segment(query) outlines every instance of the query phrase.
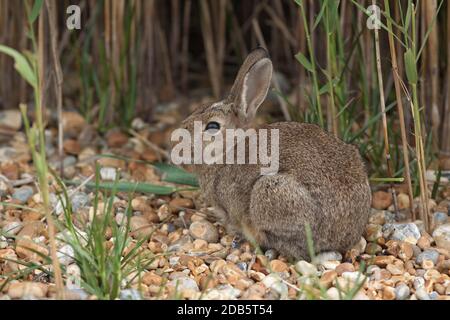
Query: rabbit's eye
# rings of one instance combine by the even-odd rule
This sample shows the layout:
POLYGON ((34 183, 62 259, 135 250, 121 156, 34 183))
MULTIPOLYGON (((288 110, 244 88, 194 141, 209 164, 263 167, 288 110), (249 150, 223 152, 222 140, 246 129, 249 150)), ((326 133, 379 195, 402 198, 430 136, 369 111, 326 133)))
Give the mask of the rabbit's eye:
POLYGON ((206 126, 205 131, 210 131, 210 130, 214 132, 218 131, 219 129, 220 131, 220 124, 218 122, 212 121, 213 122, 209 122, 206 126))

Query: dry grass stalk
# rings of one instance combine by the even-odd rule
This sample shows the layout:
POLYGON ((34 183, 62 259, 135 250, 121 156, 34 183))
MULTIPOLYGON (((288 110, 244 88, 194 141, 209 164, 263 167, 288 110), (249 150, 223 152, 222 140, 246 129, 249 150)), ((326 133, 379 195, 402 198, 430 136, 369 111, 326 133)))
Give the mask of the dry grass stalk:
MULTIPOLYGON (((404 176, 408 190, 408 195, 410 202, 410 210, 413 220, 416 219, 414 210, 413 209, 413 193, 411 180, 411 176, 409 164, 409 156, 407 136, 405 122, 403 103, 401 92, 400 77, 398 62, 396 45, 395 45, 393 32, 391 20, 387 19, 387 27, 390 32, 388 32, 388 36, 393 74, 396 98, 397 107, 401 133, 403 159, 404 167, 405 165, 404 176)), ((388 0, 385 0, 385 8, 387 12, 388 16, 390 16, 390 12, 388 0)))
MULTIPOLYGON (((382 72, 381 61, 380 45, 379 38, 379 32, 378 28, 374 28, 375 44, 376 64, 378 79, 379 90, 381 113, 382 111, 382 128, 384 143, 384 154, 386 159, 387 169, 387 173, 389 178, 393 178, 392 169, 392 162, 390 152, 390 147, 388 134, 387 121, 385 102, 384 88, 382 72)), ((395 190, 391 184, 391 190, 394 202, 395 211, 398 212, 395 190)), ((372 4, 376 6, 376 0, 372 0, 372 4)))

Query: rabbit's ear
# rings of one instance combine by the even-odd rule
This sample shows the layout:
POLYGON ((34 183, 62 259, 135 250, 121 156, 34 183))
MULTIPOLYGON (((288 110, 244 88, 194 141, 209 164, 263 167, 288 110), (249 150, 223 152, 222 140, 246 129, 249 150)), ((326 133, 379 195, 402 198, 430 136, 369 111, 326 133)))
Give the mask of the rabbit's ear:
POLYGON ((236 105, 239 114, 243 121, 247 122, 251 121, 254 117, 258 108, 262 103, 266 97, 271 82, 272 74, 272 64, 269 58, 266 50, 262 48, 258 48, 250 53, 244 62, 239 72, 231 91, 230 95, 236 105))

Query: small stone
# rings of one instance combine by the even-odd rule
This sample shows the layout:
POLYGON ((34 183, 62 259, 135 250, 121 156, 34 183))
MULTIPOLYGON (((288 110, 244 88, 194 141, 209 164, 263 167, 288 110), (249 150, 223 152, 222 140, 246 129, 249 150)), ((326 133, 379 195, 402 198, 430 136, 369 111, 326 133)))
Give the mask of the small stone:
POLYGON ((193 202, 191 199, 181 198, 173 198, 169 203, 169 205, 173 212, 177 213, 181 210, 186 209, 192 209, 194 206, 193 202))
POLYGON ((121 300, 142 300, 142 296, 140 292, 138 290, 134 289, 124 289, 123 291, 122 289, 119 296, 121 300))
POLYGON ((2 232, 5 236, 10 237, 17 235, 22 228, 23 227, 23 223, 19 221, 7 221, 4 225, 2 229, 2 232))
POLYGON ((118 148, 124 145, 128 142, 128 136, 125 134, 119 131, 111 131, 107 133, 106 137, 107 143, 110 148, 118 148))
POLYGON ((296 271, 305 276, 315 276, 317 273, 317 269, 314 265, 303 260, 299 261, 298 261, 295 266, 296 271))
POLYGON ((240 262, 236 264, 239 269, 245 272, 246 272, 248 267, 247 263, 243 262, 240 262))
POLYGON ((333 287, 332 287, 328 289, 326 293, 328 299, 331 300, 340 300, 340 296, 341 297, 337 288, 333 287))
POLYGON ((137 238, 144 238, 148 237, 153 233, 154 229, 148 222, 146 218, 142 216, 132 216, 130 220, 130 230, 133 236, 137 238))
POLYGON ((265 277, 262 281, 262 282, 267 288, 271 289, 281 296, 279 298, 283 299, 287 297, 288 293, 288 288, 286 284, 282 282, 280 277, 278 275, 274 274, 269 274, 269 275, 265 277))
POLYGON ((373 193, 372 200, 372 207, 376 209, 382 209, 380 210, 387 209, 392 203, 392 194, 384 191, 378 191, 373 193))
POLYGON ((75 212, 76 212, 80 209, 86 207, 89 203, 89 197, 86 193, 82 192, 76 192, 71 198, 72 211, 75 212))
POLYGON ((66 267, 66 276, 67 278, 66 283, 66 287, 69 289, 76 289, 80 288, 81 284, 81 271, 79 267, 75 264, 72 264, 66 267))
POLYGON ((6 109, 8 110, 4 110, 0 111, 0 128, 4 128, 15 131, 21 130, 20 129, 22 125, 22 116, 19 110, 17 109, 6 109))
POLYGON ((368 243, 366 247, 365 252, 370 255, 374 255, 381 252, 382 251, 382 247, 379 245, 375 243, 368 243))
POLYGON ((196 292, 200 291, 199 290, 199 288, 197 284, 194 279, 184 276, 177 278, 170 281, 167 285, 169 287, 177 288, 179 292, 185 291, 188 290, 196 292))
POLYGON ((435 230, 434 230, 432 235, 436 243, 436 246, 450 251, 450 223, 449 223, 438 226, 435 230))
POLYGON ((402 283, 395 288, 395 296, 396 300, 407 300, 410 296, 410 290, 408 286, 406 284, 402 283))
POLYGON ((0 249, 3 249, 7 247, 8 245, 8 243, 6 237, 2 236, 0 236, 0 249))
POLYGON ((397 265, 392 264, 388 264, 386 267, 386 271, 387 270, 393 275, 402 275, 404 272, 404 268, 402 268, 397 265))
POLYGON ((203 250, 207 248, 208 247, 208 243, 205 240, 201 239, 196 239, 195 241, 194 239, 193 245, 195 250, 203 250))
POLYGON ((354 266, 350 263, 343 263, 338 266, 337 266, 335 270, 338 275, 340 276, 345 272, 354 272, 355 270, 354 266))
POLYGON ((401 193, 397 195, 397 199, 398 207, 400 210, 406 209, 410 207, 410 200, 408 195, 404 193, 401 193))
POLYGON ((383 226, 383 233, 384 237, 390 239, 400 241, 404 241, 409 243, 415 245, 421 236, 419 229, 416 224, 412 223, 398 223, 394 224, 387 224, 383 226))
POLYGON ((429 248, 431 245, 431 243, 428 237, 422 236, 418 239, 417 245, 419 248, 423 250, 429 248))
POLYGON ((402 242, 400 245, 400 251, 399 249, 398 257, 404 261, 410 260, 413 256, 414 255, 414 251, 413 247, 410 243, 406 242, 402 242))
POLYGON ((387 286, 386 285, 383 289, 383 300, 394 300, 396 298, 395 289, 391 287, 387 286))
POLYGON ((277 254, 276 250, 272 249, 268 249, 265 253, 265 255, 268 259, 269 261, 275 259, 277 257, 278 253, 277 254))
POLYGON ((447 212, 438 212, 440 211, 433 213, 433 226, 436 227, 443 224, 447 223, 448 219, 448 215, 447 212))
POLYGON ((337 277, 337 275, 336 271, 332 270, 328 270, 323 273, 319 281, 319 284, 327 289, 330 288, 333 282, 337 277))
POLYGON ((33 196, 34 192, 33 188, 29 186, 23 186, 23 187, 16 189, 15 190, 12 196, 12 198, 17 200, 22 204, 26 203, 28 200, 29 199, 33 196))
POLYGON ((30 297, 41 299, 46 297, 48 291, 48 287, 46 284, 35 282, 16 282, 10 284, 8 290, 8 294, 10 298, 15 299, 19 299, 23 298, 30 297))
POLYGON ((63 112, 62 121, 63 121, 64 133, 72 137, 77 137, 81 132, 86 125, 84 118, 79 114, 75 112, 68 111, 64 111, 66 112, 63 112))
POLYGON ((367 243, 366 239, 363 237, 361 237, 360 241, 352 248, 355 249, 358 255, 363 253, 365 250, 367 243))
POLYGON ((74 139, 65 139, 63 143, 63 147, 64 151, 68 154, 74 155, 78 155, 81 151, 81 147, 78 141, 74 139))
POLYGON ((435 250, 431 249, 426 249, 426 250, 419 254, 416 259, 416 263, 420 265, 421 265, 424 260, 428 260, 432 261, 435 266, 438 262, 439 257, 439 253, 435 250))
POLYGON ((100 170, 100 175, 102 180, 109 181, 115 181, 117 176, 117 171, 115 168, 109 167, 102 167, 100 170))
POLYGON ((158 208, 157 214, 160 221, 164 221, 168 219, 172 216, 172 211, 169 206, 170 205, 164 204, 158 208))
POLYGON ((416 297, 420 300, 431 300, 430 297, 423 286, 416 289, 415 293, 416 297))
POLYGON ((19 257, 27 260, 35 262, 37 261, 41 262, 44 260, 43 256, 49 256, 49 250, 44 246, 34 242, 27 237, 23 237, 16 241, 16 252, 19 257))
POLYGON ((328 251, 330 252, 324 252, 320 253, 314 257, 314 264, 318 265, 322 265, 327 261, 342 261, 342 255, 338 252, 332 251, 328 251))
POLYGON ((365 236, 366 240, 370 242, 377 241, 377 239, 383 236, 382 230, 382 226, 381 225, 373 224, 368 224, 365 231, 365 236))
POLYGON ((56 254, 58 259, 61 264, 66 266, 74 262, 74 258, 75 254, 74 250, 72 246, 68 244, 65 244, 58 250, 56 254))
POLYGON ((337 260, 334 260, 330 261, 326 261, 322 263, 322 265, 325 269, 330 270, 335 270, 337 266, 339 266, 341 263, 342 262, 337 260))
POLYGON ((208 290, 208 291, 203 297, 203 299, 208 300, 234 300, 238 298, 241 294, 241 292, 239 289, 233 288, 231 285, 227 284, 208 290))
POLYGON ((424 259, 421 264, 421 266, 424 270, 428 270, 434 268, 435 264, 434 265, 433 261, 424 259))
POLYGON ((386 218, 386 212, 388 211, 380 210, 379 210, 372 208, 370 214, 369 219, 369 223, 372 224, 380 225, 384 225, 386 221, 385 216, 386 218))
POLYGON ((415 290, 417 290, 421 287, 424 287, 425 286, 425 282, 424 278, 420 277, 415 277, 413 281, 413 283, 415 290))
POLYGON ((395 258, 394 256, 375 256, 374 259, 373 263, 378 266, 381 267, 385 267, 389 264, 391 264, 394 262, 395 258))
POLYGON ((269 266, 270 264, 270 269, 274 272, 287 272, 289 269, 288 265, 282 261, 276 259, 271 261, 270 260, 269 266))
POLYGON ((213 224, 205 220, 201 221, 196 221, 191 224, 189 228, 189 232, 192 237, 196 239, 202 239, 210 243, 214 243, 218 242, 218 238, 219 238, 217 229, 216 228, 213 224))

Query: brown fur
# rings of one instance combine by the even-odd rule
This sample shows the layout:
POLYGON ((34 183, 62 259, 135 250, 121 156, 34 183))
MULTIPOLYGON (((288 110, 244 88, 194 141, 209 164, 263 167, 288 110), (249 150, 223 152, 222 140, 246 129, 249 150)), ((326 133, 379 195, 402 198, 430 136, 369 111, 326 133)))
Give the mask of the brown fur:
MULTIPOLYGON (((260 165, 194 165, 193 169, 197 173, 202 191, 209 202, 216 207, 227 228, 231 231, 238 233, 249 232, 246 236, 255 239, 261 247, 277 249, 280 253, 300 259, 308 257, 305 230, 305 225, 309 224, 311 228, 316 252, 335 250, 342 252, 348 249, 360 239, 368 219, 371 200, 371 193, 363 163, 356 147, 345 143, 316 125, 292 122, 280 122, 261 127, 267 129, 278 128, 280 138, 280 166, 277 174, 264 176, 260 174, 260 165)), ((193 121, 200 120, 204 123, 215 120, 221 124, 221 130, 231 128, 246 128, 250 126, 257 109, 267 94, 272 72, 272 66, 265 49, 258 48, 251 53, 242 66, 229 96, 221 103, 202 106, 182 123, 189 130, 193 130, 193 121)))

